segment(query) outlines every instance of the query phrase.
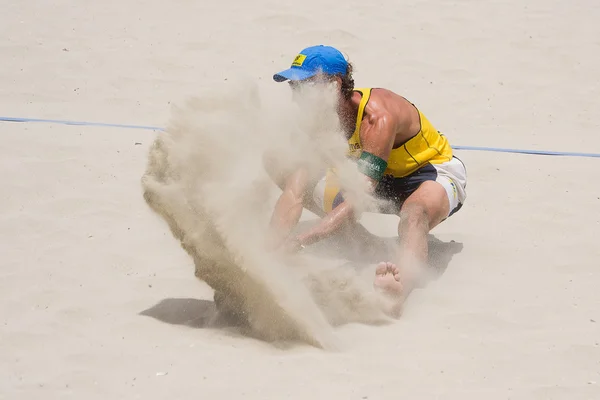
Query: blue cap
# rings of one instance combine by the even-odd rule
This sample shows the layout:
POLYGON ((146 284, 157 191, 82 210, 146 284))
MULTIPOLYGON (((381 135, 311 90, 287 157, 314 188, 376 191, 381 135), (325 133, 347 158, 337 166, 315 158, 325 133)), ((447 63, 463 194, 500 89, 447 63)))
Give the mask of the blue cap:
POLYGON ((338 74, 345 74, 347 69, 348 63, 340 51, 332 47, 323 45, 318 45, 303 49, 295 58, 290 68, 275 74, 272 78, 277 82, 282 82, 288 80, 302 80, 310 78, 320 72, 331 75, 338 74))

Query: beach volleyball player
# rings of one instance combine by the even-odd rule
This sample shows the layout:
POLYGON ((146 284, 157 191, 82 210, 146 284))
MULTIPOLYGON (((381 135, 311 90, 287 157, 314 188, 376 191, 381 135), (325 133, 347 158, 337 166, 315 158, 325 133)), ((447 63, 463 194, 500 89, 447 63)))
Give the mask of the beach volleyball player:
MULTIPOLYGON (((384 88, 355 88, 352 76, 352 66, 338 49, 329 46, 319 45, 303 49, 295 58, 290 67, 272 76, 276 82, 288 82, 293 90, 307 83, 335 83, 339 90, 338 113, 348 144, 347 156, 355 161, 358 169, 363 174, 375 196, 389 201, 393 206, 380 212, 397 214, 400 218, 398 229, 399 239, 397 260, 384 260, 377 266, 374 285, 402 301, 411 289, 420 272, 425 268, 428 254, 427 232, 461 209, 466 199, 466 167, 455 155, 447 138, 434 127, 421 110, 402 96, 384 88)), ((335 178, 330 170, 317 184, 309 182, 307 171, 300 168, 275 182, 283 189, 272 216, 271 227, 276 237, 286 238, 283 245, 298 249, 312 244, 333 234, 354 218, 352 203, 345 199, 340 188, 335 186, 335 178), (304 207, 316 212, 323 217, 314 227, 293 237, 289 234, 298 222, 304 207)))

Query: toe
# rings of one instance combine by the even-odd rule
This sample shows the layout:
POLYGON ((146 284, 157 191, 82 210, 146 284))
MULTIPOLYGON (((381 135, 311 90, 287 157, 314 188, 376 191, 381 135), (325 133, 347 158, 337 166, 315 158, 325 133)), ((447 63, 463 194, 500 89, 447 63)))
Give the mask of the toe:
POLYGON ((388 269, 389 273, 393 274, 394 277, 396 281, 400 281, 400 270, 396 265, 392 264, 392 266, 388 269))
POLYGON ((378 264, 376 268, 376 274, 379 275, 383 275, 387 273, 388 269, 387 263, 386 262, 382 262, 378 264))

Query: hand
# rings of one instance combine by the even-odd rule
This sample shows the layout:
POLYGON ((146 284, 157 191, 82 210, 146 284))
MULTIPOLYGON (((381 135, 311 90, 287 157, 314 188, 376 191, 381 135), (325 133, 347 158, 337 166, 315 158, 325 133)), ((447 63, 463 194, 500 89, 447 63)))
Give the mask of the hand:
POLYGON ((287 240, 284 242, 283 247, 284 252, 289 253, 295 253, 305 248, 305 247, 296 236, 292 238, 287 240))

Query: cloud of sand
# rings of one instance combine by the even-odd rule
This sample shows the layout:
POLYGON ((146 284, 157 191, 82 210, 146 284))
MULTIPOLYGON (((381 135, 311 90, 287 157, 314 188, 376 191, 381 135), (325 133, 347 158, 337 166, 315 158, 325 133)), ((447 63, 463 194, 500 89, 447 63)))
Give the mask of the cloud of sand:
POLYGON ((381 309, 380 300, 368 286, 350 271, 341 271, 334 262, 304 255, 287 256, 265 251, 265 239, 274 198, 279 192, 264 169, 263 156, 266 152, 276 152, 283 168, 292 168, 300 162, 308 166, 314 177, 322 176, 327 166, 335 166, 347 196, 361 209, 372 207, 375 201, 366 194, 356 169, 343 155, 347 145, 343 139, 335 111, 336 101, 331 88, 308 89, 293 101, 287 91, 263 97, 254 83, 240 82, 225 85, 176 107, 165 131, 159 134, 149 152, 147 169, 142 179, 144 197, 148 205, 167 222, 174 236, 194 260, 197 277, 211 286, 216 292, 215 299, 245 321, 255 335, 267 340, 299 340, 321 347, 330 347, 333 342, 332 326, 349 322, 381 322, 387 319, 381 309))

